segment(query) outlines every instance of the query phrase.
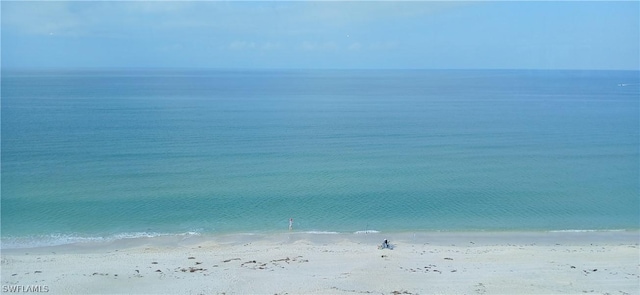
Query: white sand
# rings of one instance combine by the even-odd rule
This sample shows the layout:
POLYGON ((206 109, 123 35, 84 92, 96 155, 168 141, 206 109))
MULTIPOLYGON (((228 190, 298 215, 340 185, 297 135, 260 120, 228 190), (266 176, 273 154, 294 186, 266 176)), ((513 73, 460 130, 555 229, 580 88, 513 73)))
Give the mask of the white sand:
POLYGON ((83 244, 44 248, 3 250, 1 268, 2 292, 6 293, 9 288, 47 287, 48 294, 142 293, 189 294, 394 294, 579 294, 586 293, 609 294, 640 294, 640 254, 638 246, 638 232, 596 232, 568 233, 469 233, 341 234, 330 235, 295 233, 264 235, 204 236, 190 238, 168 237, 128 240, 99 244, 83 244), (376 245, 389 238, 395 249, 378 250, 376 245))

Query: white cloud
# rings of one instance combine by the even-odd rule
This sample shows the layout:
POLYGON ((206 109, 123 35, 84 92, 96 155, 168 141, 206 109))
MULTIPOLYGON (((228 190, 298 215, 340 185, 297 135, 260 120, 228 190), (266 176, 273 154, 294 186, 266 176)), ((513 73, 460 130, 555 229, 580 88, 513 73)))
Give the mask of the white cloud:
POLYGON ((386 41, 382 42, 375 42, 368 45, 368 48, 372 50, 392 50, 397 48, 398 46, 397 42, 393 41, 386 41))
POLYGON ((243 50, 252 49, 256 48, 256 44, 254 42, 240 41, 234 41, 229 44, 228 49, 233 50, 243 50))
POLYGON ((357 51, 361 49, 362 47, 362 45, 358 42, 354 42, 349 45, 348 50, 355 51, 357 51))
POLYGON ((277 42, 267 42, 265 43, 264 43, 259 47, 263 50, 278 50, 283 48, 282 44, 281 44, 277 42))
POLYGON ((91 23, 113 23, 138 19, 140 24, 151 21, 157 24, 170 24, 178 26, 210 26, 216 24, 225 24, 226 28, 253 29, 266 28, 270 29, 299 31, 302 27, 308 27, 313 25, 317 27, 342 26, 346 24, 363 23, 391 18, 403 18, 430 13, 453 5, 439 2, 420 3, 416 2, 321 2, 248 2, 186 1, 99 1, 95 2, 81 1, 35 1, 33 2, 3 2, 3 9, 11 9, 11 13, 3 13, 3 17, 9 17, 25 25, 41 23, 47 21, 54 21, 61 25, 70 20, 77 21, 73 24, 84 25, 91 23))
POLYGON ((279 50, 285 48, 282 44, 278 42, 263 42, 241 41, 234 41, 228 44, 227 49, 232 50, 255 50, 266 51, 279 50))
POLYGON ((343 46, 338 43, 334 41, 321 42, 307 41, 303 41, 297 48, 306 51, 337 51, 341 50, 356 51, 366 50, 371 51, 378 51, 393 50, 399 47, 398 46, 397 42, 390 41, 372 42, 367 43, 357 42, 352 42, 347 45, 343 46))
POLYGON ((288 15, 293 23, 310 23, 321 24, 325 26, 338 27, 375 22, 386 21, 392 19, 403 19, 415 17, 422 17, 464 5, 469 5, 465 2, 455 1, 382 1, 372 2, 366 1, 362 2, 354 1, 313 1, 297 3, 295 14, 288 15))
POLYGON ((73 13, 69 9, 69 2, 2 2, 2 26, 13 28, 23 33, 41 35, 60 35, 73 33, 81 24, 81 20, 73 13))
POLYGON ((305 51, 335 51, 340 49, 340 45, 334 41, 320 42, 309 41, 305 41, 300 44, 299 48, 305 51))
POLYGON ((107 32, 124 35, 129 34, 136 30, 197 29, 204 29, 230 33, 298 34, 324 33, 328 31, 392 19, 400 19, 427 14, 452 5, 438 2, 419 3, 415 2, 296 2, 245 2, 189 1, 35 1, 17 2, 10 1, 2 3, 2 24, 17 28, 22 32, 33 34, 90 34, 107 32))

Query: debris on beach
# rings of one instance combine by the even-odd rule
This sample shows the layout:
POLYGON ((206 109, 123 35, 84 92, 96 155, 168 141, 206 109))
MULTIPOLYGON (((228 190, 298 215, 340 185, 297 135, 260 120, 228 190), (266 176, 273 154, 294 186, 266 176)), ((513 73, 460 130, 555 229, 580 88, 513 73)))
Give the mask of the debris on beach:
MULTIPOLYGON (((400 267, 400 269, 407 271, 416 273, 417 272, 429 273, 430 272, 442 274, 442 271, 438 269, 435 268, 438 266, 431 264, 430 264, 427 266, 415 268, 406 268, 400 267)), ((450 271, 453 273, 458 271, 456 270, 458 269, 454 269, 450 271)))
POLYGON ((95 272, 91 275, 95 276, 96 275, 107 276, 110 274, 106 273, 101 273, 95 272))
POLYGON ((180 268, 179 270, 182 272, 187 272, 187 271, 191 273, 193 273, 197 271, 206 271, 206 269, 202 268, 188 267, 190 268, 180 268))
POLYGON ((266 269, 267 264, 265 263, 259 262, 255 260, 251 260, 241 264, 242 267, 245 267, 255 269, 266 269), (246 266, 250 264, 253 266, 246 266))
POLYGON ((396 291, 390 292, 395 295, 408 294, 414 294, 404 290, 400 291, 396 291))

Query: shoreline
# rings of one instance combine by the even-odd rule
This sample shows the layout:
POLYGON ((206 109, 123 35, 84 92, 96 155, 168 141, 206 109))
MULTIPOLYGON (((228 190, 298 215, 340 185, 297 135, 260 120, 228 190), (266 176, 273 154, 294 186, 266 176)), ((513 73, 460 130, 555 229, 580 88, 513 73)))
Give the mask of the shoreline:
POLYGON ((2 286, 46 286, 49 294, 99 294, 146 293, 181 294, 399 294, 534 294, 581 293, 637 294, 640 281, 639 231, 610 231, 606 232, 438 232, 343 234, 325 234, 297 232, 270 234, 240 234, 183 238, 169 237, 144 238, 94 244, 89 243, 28 249, 10 249, 2 251, 2 286), (389 239, 394 249, 377 249, 383 239, 389 239))
POLYGON ((17 247, 5 247, 4 240, 0 249, 1 253, 18 253, 24 251, 48 251, 48 249, 63 250, 83 249, 87 250, 92 248, 101 249, 112 247, 131 248, 147 244, 157 244, 167 246, 179 246, 183 244, 194 244, 215 241, 231 243, 236 239, 240 243, 248 241, 266 240, 277 241, 284 238, 306 239, 312 241, 331 241, 347 239, 357 241, 368 241, 375 236, 379 238, 400 239, 410 242, 422 242, 426 243, 432 240, 436 241, 450 239, 462 240, 467 239, 502 241, 512 239, 526 239, 542 241, 554 239, 567 240, 582 240, 597 237, 603 237, 619 239, 629 242, 640 240, 640 229, 610 229, 602 230, 597 229, 593 230, 493 230, 487 231, 465 230, 439 231, 401 231, 387 232, 372 230, 349 232, 319 231, 294 231, 248 232, 220 233, 206 233, 190 232, 173 234, 169 233, 134 233, 130 235, 120 235, 108 237, 75 237, 67 236, 68 242, 48 244, 39 244, 17 247))

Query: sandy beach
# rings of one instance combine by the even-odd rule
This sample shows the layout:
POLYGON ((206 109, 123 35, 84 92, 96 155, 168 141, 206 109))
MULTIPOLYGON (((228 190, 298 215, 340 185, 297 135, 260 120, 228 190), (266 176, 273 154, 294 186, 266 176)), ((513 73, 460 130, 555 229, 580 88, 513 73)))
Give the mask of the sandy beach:
POLYGON ((2 253, 2 292, 65 294, 278 294, 584 294, 640 294, 640 256, 638 246, 638 231, 621 231, 615 232, 478 233, 409 233, 329 234, 309 233, 241 234, 221 236, 181 236, 128 239, 110 242, 80 244, 28 249, 5 249, 2 253), (380 250, 377 246, 385 239, 389 239, 394 248, 380 250))

